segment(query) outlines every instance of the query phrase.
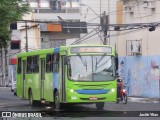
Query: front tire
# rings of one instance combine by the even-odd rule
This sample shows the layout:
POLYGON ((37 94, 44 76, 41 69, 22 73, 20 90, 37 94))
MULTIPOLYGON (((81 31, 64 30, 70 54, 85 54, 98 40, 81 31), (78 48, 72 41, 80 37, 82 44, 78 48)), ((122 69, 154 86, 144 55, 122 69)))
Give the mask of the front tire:
POLYGON ((127 102, 127 95, 125 94, 123 94, 122 98, 123 96, 123 103, 126 104, 127 102))
POLYGON ((97 102, 96 104, 97 110, 102 110, 104 107, 104 102, 97 102))
POLYGON ((29 92, 29 101, 30 105, 35 106, 39 106, 40 105, 40 101, 33 100, 33 96, 32 91, 31 89, 29 92))

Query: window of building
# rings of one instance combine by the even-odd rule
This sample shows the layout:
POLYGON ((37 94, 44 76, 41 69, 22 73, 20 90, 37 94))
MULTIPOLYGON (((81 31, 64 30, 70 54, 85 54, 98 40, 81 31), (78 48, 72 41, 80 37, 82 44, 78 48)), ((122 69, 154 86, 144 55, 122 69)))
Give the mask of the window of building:
POLYGON ((10 24, 10 29, 13 30, 17 30, 17 22, 13 23, 10 24))
POLYGON ((35 11, 37 14, 37 12, 42 13, 58 13, 56 12, 61 13, 79 13, 79 4, 80 0, 32 0, 28 1, 30 2, 31 9, 32 7, 35 11))
POLYGON ((20 41, 11 41, 11 45, 10 45, 12 50, 15 49, 20 49, 20 41))
POLYGON ((17 71, 18 74, 21 74, 21 65, 22 67, 21 62, 21 58, 18 58, 17 71))

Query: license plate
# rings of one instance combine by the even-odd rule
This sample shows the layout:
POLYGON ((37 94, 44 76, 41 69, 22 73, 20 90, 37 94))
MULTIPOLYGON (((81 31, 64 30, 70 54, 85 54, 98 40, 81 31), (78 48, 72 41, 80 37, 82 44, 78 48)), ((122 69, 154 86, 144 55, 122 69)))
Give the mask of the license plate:
POLYGON ((88 99, 93 100, 97 100, 97 98, 95 97, 91 97, 88 99))

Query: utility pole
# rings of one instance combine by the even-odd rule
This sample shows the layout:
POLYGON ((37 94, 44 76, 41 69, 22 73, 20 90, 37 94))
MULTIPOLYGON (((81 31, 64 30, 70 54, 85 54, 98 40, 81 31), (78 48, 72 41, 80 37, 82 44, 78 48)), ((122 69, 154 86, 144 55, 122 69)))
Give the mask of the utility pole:
MULTIPOLYGON (((108 0, 108 24, 110 24, 110 0, 108 0)), ((108 37, 108 44, 110 44, 110 37, 108 37)), ((109 33, 110 36, 110 31, 108 31, 109 33)), ((109 30, 109 27, 108 28, 109 30)))
POLYGON ((1 72, 0 70, 1 74, 1 79, 0 86, 3 86, 3 74, 4 76, 3 71, 3 49, 2 48, 0 49, 1 53, 1 72))
POLYGON ((101 24, 102 30, 104 34, 104 43, 102 44, 107 45, 108 43, 107 38, 108 24, 108 14, 107 16, 105 11, 104 10, 103 15, 101 18, 101 24))
POLYGON ((4 56, 5 61, 4 59, 5 64, 3 65, 5 65, 4 70, 5 68, 4 73, 5 85, 5 87, 7 83, 8 85, 8 79, 7 81, 8 76, 8 72, 7 63, 7 56, 8 50, 7 52, 7 48, 6 46, 4 50, 5 58, 4 56))
POLYGON ((28 27, 27 25, 27 21, 25 21, 25 25, 26 33, 26 52, 28 52, 28 35, 27 31, 28 27))
POLYGON ((24 27, 25 27, 26 33, 26 38, 25 36, 26 40, 26 47, 25 45, 26 49, 26 52, 28 52, 28 31, 27 30, 29 26, 27 24, 27 20, 25 20, 25 26, 21 26, 24 27))

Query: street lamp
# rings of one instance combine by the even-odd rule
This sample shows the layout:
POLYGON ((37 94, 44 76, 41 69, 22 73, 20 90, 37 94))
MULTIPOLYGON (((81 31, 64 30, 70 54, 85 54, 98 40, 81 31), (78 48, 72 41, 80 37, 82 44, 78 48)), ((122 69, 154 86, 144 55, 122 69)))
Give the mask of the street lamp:
POLYGON ((150 32, 155 31, 156 27, 155 26, 151 26, 149 29, 150 32))
POLYGON ((120 30, 120 26, 115 26, 114 29, 115 31, 119 31, 120 30))
POLYGON ((86 5, 82 3, 78 5, 82 6, 86 6, 94 13, 100 18, 100 16, 88 5, 86 5))

